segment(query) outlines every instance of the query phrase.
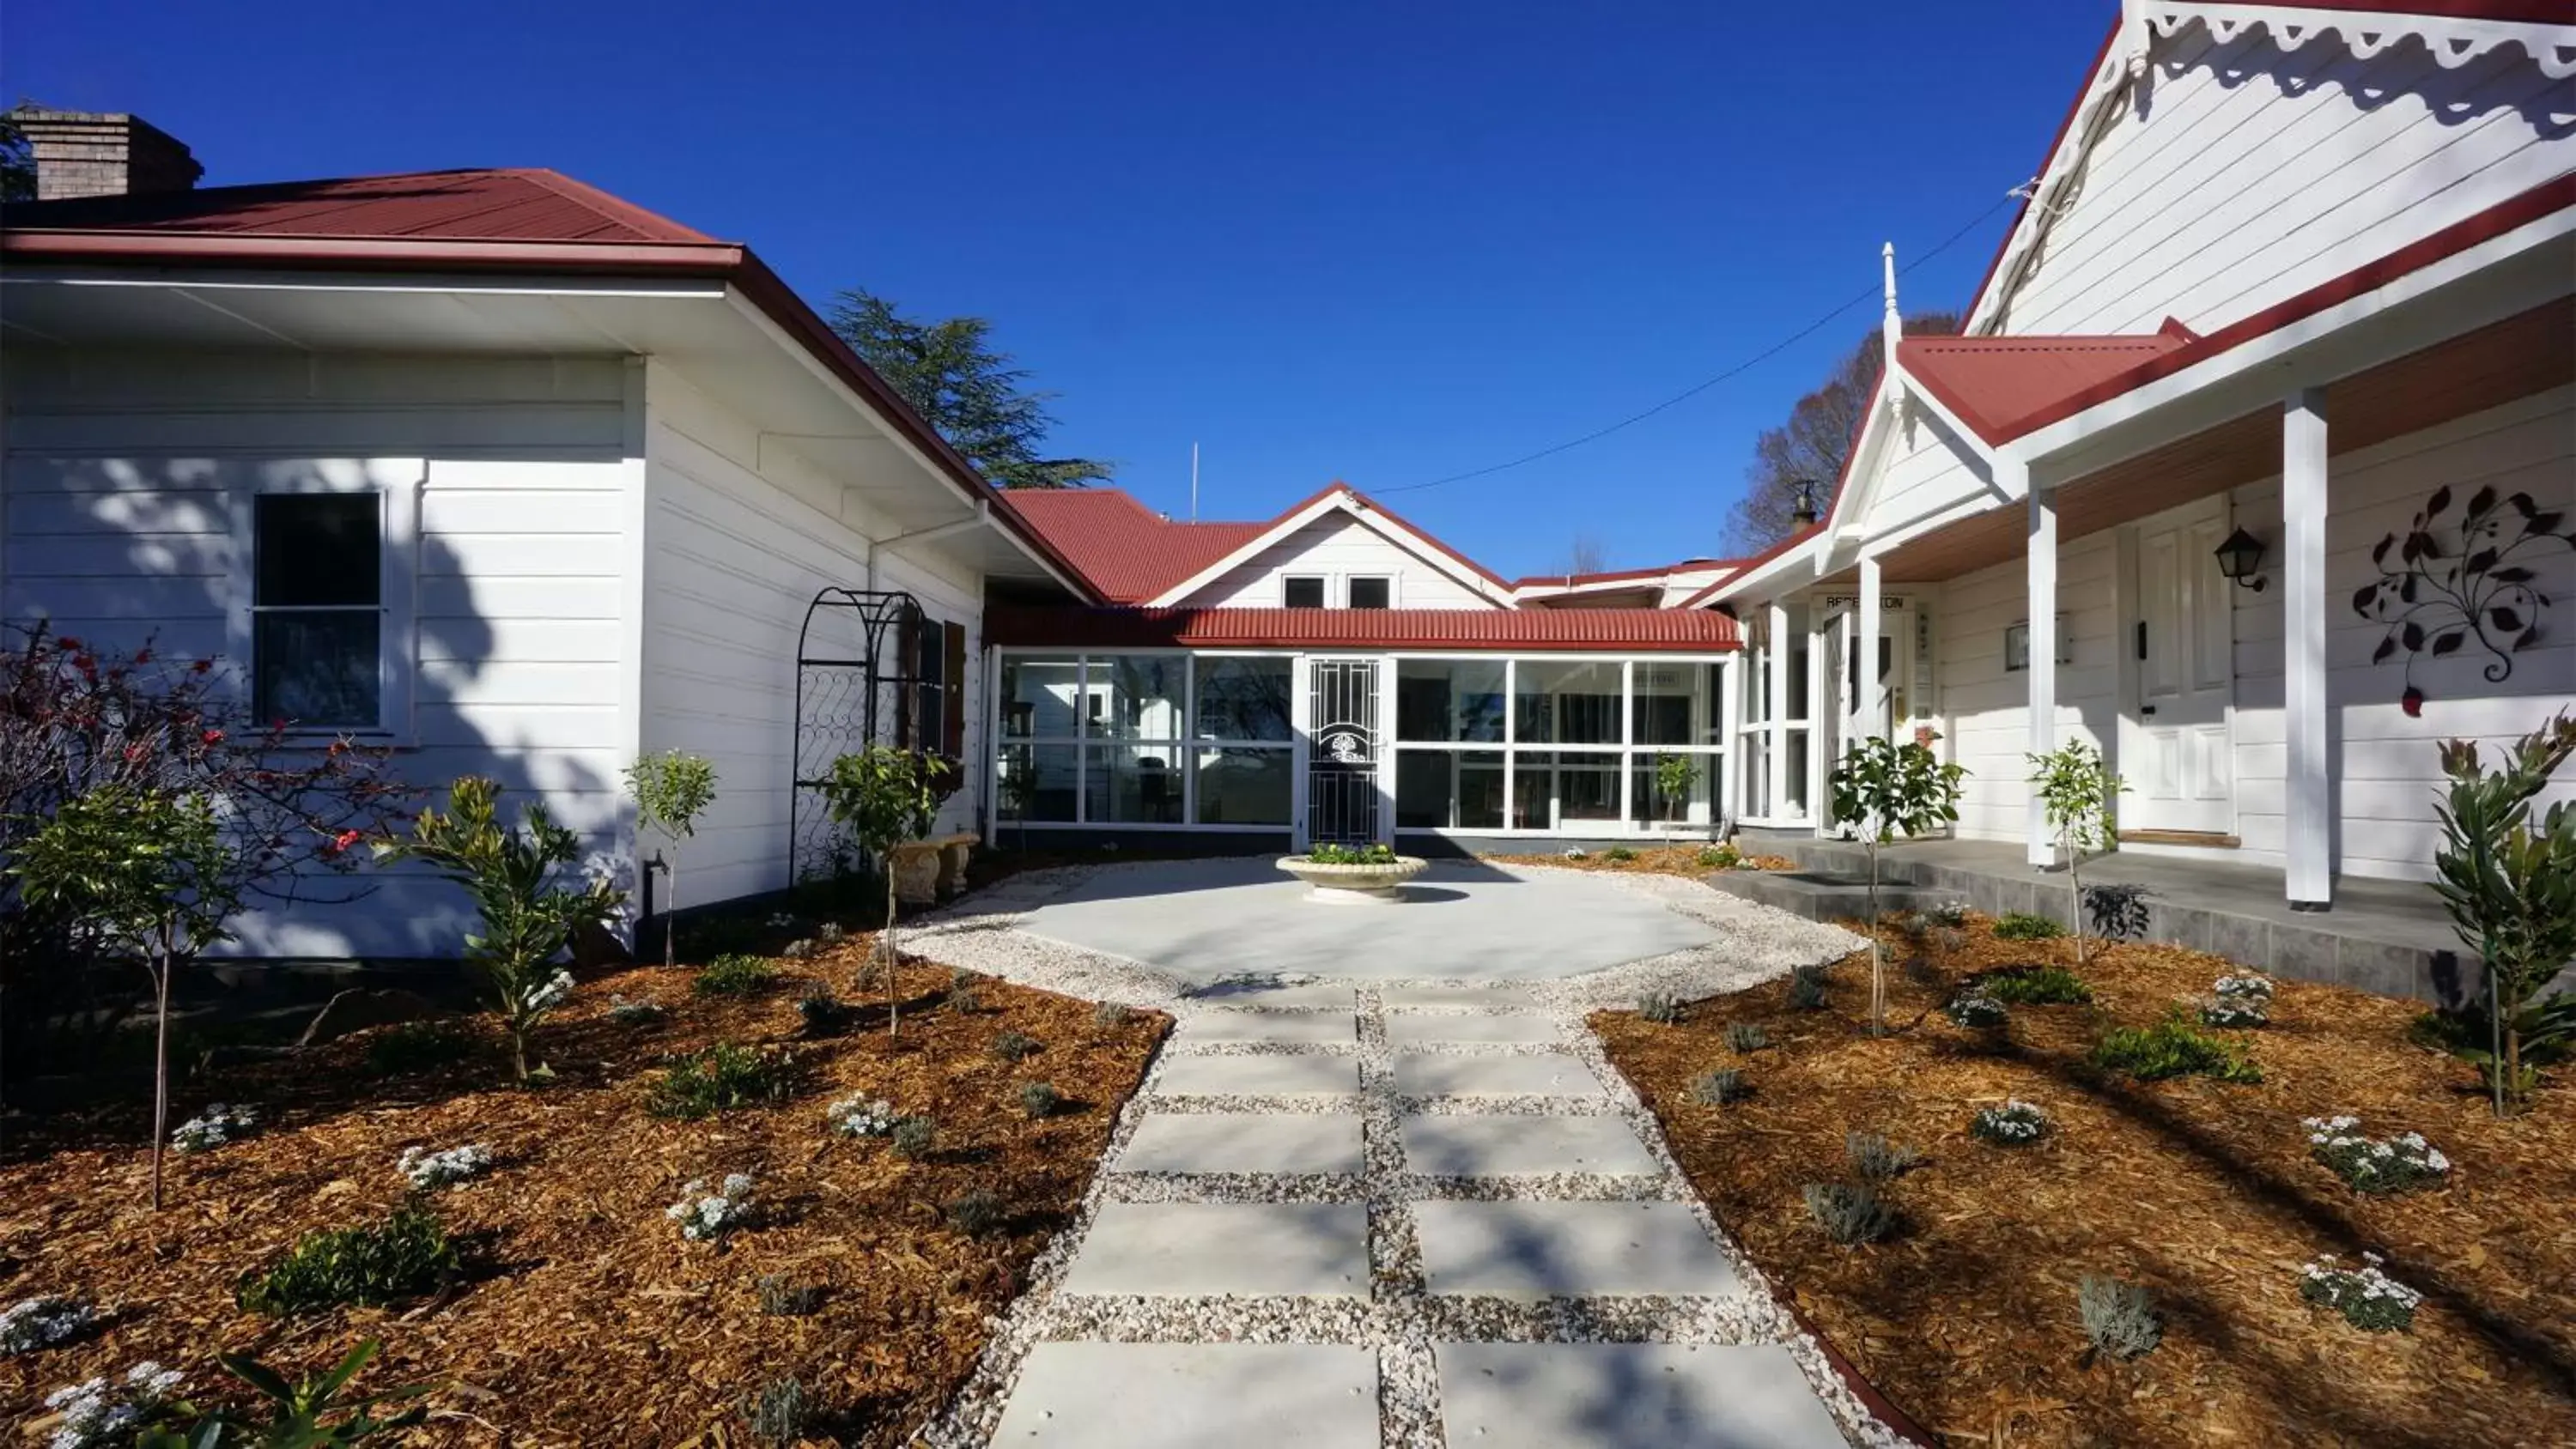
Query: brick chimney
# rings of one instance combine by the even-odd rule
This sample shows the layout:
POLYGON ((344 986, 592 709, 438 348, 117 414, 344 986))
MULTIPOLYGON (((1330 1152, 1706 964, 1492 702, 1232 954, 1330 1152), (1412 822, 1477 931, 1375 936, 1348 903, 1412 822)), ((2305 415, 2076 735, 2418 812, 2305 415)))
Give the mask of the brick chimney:
POLYGON ((190 190, 204 171, 186 145, 132 114, 68 112, 29 104, 9 113, 26 139, 37 174, 37 200, 47 200, 190 190))

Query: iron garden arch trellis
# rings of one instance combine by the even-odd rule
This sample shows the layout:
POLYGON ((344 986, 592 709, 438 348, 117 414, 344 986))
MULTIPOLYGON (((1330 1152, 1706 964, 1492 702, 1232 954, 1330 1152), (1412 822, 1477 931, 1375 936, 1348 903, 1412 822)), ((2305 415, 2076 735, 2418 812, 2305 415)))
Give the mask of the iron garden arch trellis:
POLYGON ((798 636, 789 824, 791 883, 839 872, 848 865, 848 845, 832 823, 821 792, 836 759, 879 743, 930 750, 937 742, 914 739, 916 691, 931 682, 920 667, 927 616, 911 593, 826 586, 809 602, 798 636))

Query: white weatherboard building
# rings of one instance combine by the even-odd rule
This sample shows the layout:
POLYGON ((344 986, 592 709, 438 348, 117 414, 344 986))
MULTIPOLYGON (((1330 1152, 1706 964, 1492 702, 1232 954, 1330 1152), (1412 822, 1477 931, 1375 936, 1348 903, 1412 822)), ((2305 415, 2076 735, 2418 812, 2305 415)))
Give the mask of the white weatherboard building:
MULTIPOLYGON (((2123 6, 1957 339, 1902 336, 1889 264, 1885 377, 1821 518, 1758 558, 1507 581, 1341 484, 1262 522, 1175 523, 1114 490, 997 495, 749 253, 547 172, 483 171, 197 190, 183 148, 128 116, 30 119, 50 199, 0 216, 0 618, 239 660, 261 710, 393 745, 424 784, 475 771, 544 795, 613 859, 635 854, 617 773, 640 752, 683 747, 715 758, 724 789, 683 878, 697 902, 779 889, 799 867, 796 794, 833 685, 810 661, 869 653, 818 592, 902 593, 920 612, 873 653, 907 683, 875 728, 966 762, 941 828, 1258 850, 1354 839, 1425 849, 1710 836, 1738 823, 1829 837, 1825 776, 1850 739, 1928 729, 1970 773, 1958 844, 2047 859, 2024 756, 2084 736, 2131 785, 2119 803, 2122 856, 2186 860, 2302 909, 2431 872, 2436 739, 2506 741, 2576 698, 2576 23, 2540 0, 2359 0, 2345 8, 2181 1, 2123 6)), ((363 906, 250 921, 246 950, 405 955, 454 949, 458 903, 400 879, 363 906)))

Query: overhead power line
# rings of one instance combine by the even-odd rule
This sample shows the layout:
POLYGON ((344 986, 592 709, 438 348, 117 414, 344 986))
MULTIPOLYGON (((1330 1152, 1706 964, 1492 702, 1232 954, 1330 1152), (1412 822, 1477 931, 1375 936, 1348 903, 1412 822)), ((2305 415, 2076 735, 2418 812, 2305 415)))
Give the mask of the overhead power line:
MULTIPOLYGON (((1379 495, 1422 490, 1500 473, 1577 448, 1641 423, 1755 367, 1828 326, 1858 306, 1882 299, 1882 287, 1876 283, 1770 346, 1731 367, 1631 415, 1587 433, 1506 461, 1417 483, 1369 490, 1379 495)), ((1898 268, 1901 276, 1940 255, 2019 199, 2010 192, 1936 245, 1898 268)))

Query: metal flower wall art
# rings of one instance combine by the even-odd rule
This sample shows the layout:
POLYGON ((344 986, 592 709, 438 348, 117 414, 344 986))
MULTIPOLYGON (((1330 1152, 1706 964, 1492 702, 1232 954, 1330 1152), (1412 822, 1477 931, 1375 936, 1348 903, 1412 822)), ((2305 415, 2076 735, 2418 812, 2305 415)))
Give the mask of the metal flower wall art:
POLYGON ((2373 665, 2405 653, 2405 686, 2400 702, 2408 715, 2419 715, 2425 696, 2412 677, 2418 659, 2439 659, 2473 647, 2488 656, 2482 672, 2488 682, 2501 682, 2512 675, 2513 655, 2541 638, 2541 616, 2553 600, 2539 589, 2534 559, 2552 543, 2576 551, 2576 531, 2564 530, 2565 511, 2540 509, 2526 492, 2500 496, 2494 487, 2479 487, 2453 523, 2443 521, 2455 498, 2451 486, 2438 488, 2405 530, 2390 533, 2373 548, 2371 558, 2381 577, 2354 592, 2353 607, 2362 618, 2387 624, 2387 633, 2371 655, 2373 665))

